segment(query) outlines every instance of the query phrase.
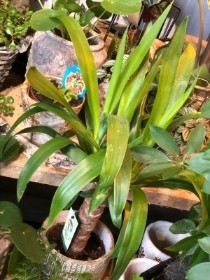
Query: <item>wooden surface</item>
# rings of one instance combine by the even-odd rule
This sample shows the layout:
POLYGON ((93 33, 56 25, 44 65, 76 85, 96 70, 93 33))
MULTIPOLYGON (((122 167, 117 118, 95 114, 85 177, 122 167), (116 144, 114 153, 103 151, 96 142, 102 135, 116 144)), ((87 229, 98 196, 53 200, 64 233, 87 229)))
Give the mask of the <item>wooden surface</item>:
MULTIPOLYGON (((195 195, 189 192, 182 190, 173 190, 157 188, 146 188, 144 190, 148 199, 149 203, 159 205, 170 207, 178 208, 182 210, 187 210, 194 204, 198 201, 195 195)), ((41 184, 45 184, 54 186, 58 186, 67 173, 68 171, 61 168, 57 168, 43 164, 39 170, 35 173, 31 181, 41 184)), ((3 176, 12 178, 17 179, 21 170, 28 158, 28 157, 21 153, 17 158, 7 163, 0 163, 0 176, 3 176)), ((9 125, 13 125, 12 124, 22 112, 22 109, 20 105, 20 89, 21 85, 5 90, 5 94, 12 95, 15 99, 16 108, 14 116, 10 118, 5 119, 9 125)))

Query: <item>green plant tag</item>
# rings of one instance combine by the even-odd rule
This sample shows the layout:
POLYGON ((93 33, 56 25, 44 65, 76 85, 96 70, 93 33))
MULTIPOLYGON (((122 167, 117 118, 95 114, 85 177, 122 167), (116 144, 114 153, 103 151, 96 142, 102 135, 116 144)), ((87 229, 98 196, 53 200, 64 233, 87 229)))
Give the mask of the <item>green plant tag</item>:
POLYGON ((64 250, 67 251, 70 245, 75 232, 77 228, 78 224, 77 218, 76 218, 74 210, 71 208, 70 208, 65 224, 62 233, 62 239, 64 250))

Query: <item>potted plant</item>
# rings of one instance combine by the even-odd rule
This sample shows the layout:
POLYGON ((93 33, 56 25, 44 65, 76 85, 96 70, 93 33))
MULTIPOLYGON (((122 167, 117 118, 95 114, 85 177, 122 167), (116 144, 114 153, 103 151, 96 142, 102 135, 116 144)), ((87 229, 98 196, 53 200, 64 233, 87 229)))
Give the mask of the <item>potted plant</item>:
POLYGON ((31 11, 27 11, 21 12, 17 11, 15 7, 10 6, 10 0, 2 1, 1 0, 0 5, 1 16, 0 21, 1 24, 0 31, 0 84, 2 84, 6 76, 8 76, 10 70, 14 61, 15 61, 16 57, 19 52, 25 52, 27 49, 31 41, 31 37, 27 35, 29 35, 31 31, 30 24, 30 19, 33 12, 31 11))
MULTIPOLYGON (((77 65, 73 65, 67 69, 63 76, 63 80, 57 77, 48 77, 58 89, 68 103, 69 103, 73 110, 77 115, 80 113, 85 102, 85 98, 86 88, 79 69, 77 65)), ((62 134, 70 128, 68 123, 63 119, 52 113, 48 111, 49 112, 41 112, 30 118, 25 122, 25 127, 39 125, 43 125, 53 128, 57 133, 62 134)), ((29 110, 30 107, 37 102, 43 102, 52 103, 57 101, 45 97, 45 96, 33 89, 30 84, 27 78, 21 86, 21 103, 24 110, 25 111, 29 110)), ((31 133, 30 140, 36 144, 40 145, 50 139, 47 135, 40 133, 31 133)))
MULTIPOLYGON (((146 185, 147 181, 142 180, 138 177, 139 173, 144 172, 146 152, 146 164, 152 158, 147 152, 155 143, 149 128, 153 125, 166 129, 171 125, 179 110, 189 97, 196 83, 196 78, 192 74, 194 67, 195 52, 191 44, 183 50, 185 31, 187 21, 183 21, 170 44, 148 69, 148 52, 153 41, 156 37, 170 9, 170 5, 157 20, 154 25, 150 24, 139 45, 135 48, 122 67, 122 63, 126 39, 125 33, 119 48, 113 72, 106 97, 102 116, 99 115, 99 99, 96 69, 94 60, 87 41, 78 23, 73 19, 64 15, 54 16, 65 25, 73 41, 77 58, 87 89, 86 119, 82 122, 74 113, 55 87, 40 73, 34 68, 30 68, 27 74, 27 78, 33 87, 43 94, 61 103, 67 110, 67 112, 54 105, 39 103, 18 119, 10 130, 13 131, 18 124, 26 118, 35 113, 44 110, 50 110, 68 121, 73 132, 77 136, 78 142, 62 136, 56 137, 43 145, 39 149, 28 161, 22 170, 18 182, 17 191, 18 199, 21 199, 29 180, 38 167, 51 154, 59 149, 68 154, 77 165, 65 178, 56 192, 52 202, 49 218, 49 224, 51 224, 60 211, 69 205, 73 198, 77 197, 89 182, 95 181, 97 185, 86 194, 89 198, 89 212, 100 209, 100 205, 108 204, 113 224, 121 229, 118 239, 111 257, 116 258, 116 263, 111 279, 119 279, 128 263, 138 248, 145 229, 147 214, 147 200, 141 187, 146 185), (151 110, 149 99, 149 93, 154 80, 156 82, 154 102, 151 110), (132 196, 132 201, 128 200, 130 191, 132 196), (148 103, 144 101, 148 98, 148 103)), ((77 254, 78 248, 84 248, 82 242, 86 240, 85 232, 88 240, 90 231, 97 225, 97 218, 91 215, 91 230, 86 231, 87 224, 81 225, 83 237, 81 240, 78 233, 74 236, 74 241, 70 247, 69 254, 77 254), (75 248, 73 243, 78 242, 75 248), (72 252, 73 247, 76 251, 72 252)), ((183 168, 182 164, 173 166, 171 162, 165 162, 159 165, 158 175, 167 169, 167 174, 157 183, 164 186, 163 181, 180 173, 183 168)), ((172 185, 172 181, 166 181, 167 187, 181 187, 194 191, 192 184, 177 179, 172 185)), ((193 117, 197 118, 206 114, 200 113, 187 115, 179 121, 193 117)), ((154 160, 159 162, 163 159, 158 150, 154 160)), ((150 178, 156 179, 150 169, 150 178)), ((23 132, 29 132, 30 128, 23 132)))
POLYGON ((86 1, 86 5, 81 4, 74 0, 68 1, 61 1, 57 0, 53 2, 52 9, 42 9, 34 13, 31 23, 32 28, 37 31, 33 40, 27 64, 27 69, 31 66, 35 66, 43 73, 52 76, 57 76, 61 78, 66 68, 74 64, 77 64, 76 59, 75 52, 70 38, 64 27, 60 24, 52 23, 50 19, 50 14, 58 13, 67 14, 75 18, 84 30, 89 42, 93 54, 95 59, 96 66, 99 68, 105 61, 107 57, 107 52, 104 41, 98 33, 94 31, 95 29, 95 24, 91 23, 92 19, 97 17, 102 18, 109 18, 111 14, 102 7, 100 2, 94 2, 91 0, 86 1))
POLYGON ((3 270, 5 273, 5 266, 8 261, 9 256, 8 272, 11 273, 15 270, 17 260, 21 259, 23 255, 30 260, 37 263, 41 262, 45 255, 45 250, 39 238, 38 233, 33 227, 28 224, 24 223, 21 212, 18 206, 12 202, 6 201, 0 201, 0 232, 1 240, 0 238, 1 249, 1 253, 0 258, 1 262, 0 271, 0 276, 4 277, 3 276, 3 270), (10 258, 9 253, 11 253, 10 258))

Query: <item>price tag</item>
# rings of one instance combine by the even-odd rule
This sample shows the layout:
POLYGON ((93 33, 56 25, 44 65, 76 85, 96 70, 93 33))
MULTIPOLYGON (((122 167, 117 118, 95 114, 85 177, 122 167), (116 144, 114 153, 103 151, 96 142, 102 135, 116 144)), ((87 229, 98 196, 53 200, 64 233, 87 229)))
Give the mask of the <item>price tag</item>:
POLYGON ((73 237, 78 225, 78 222, 74 211, 71 207, 70 209, 62 232, 62 239, 64 250, 67 251, 71 243, 73 237))

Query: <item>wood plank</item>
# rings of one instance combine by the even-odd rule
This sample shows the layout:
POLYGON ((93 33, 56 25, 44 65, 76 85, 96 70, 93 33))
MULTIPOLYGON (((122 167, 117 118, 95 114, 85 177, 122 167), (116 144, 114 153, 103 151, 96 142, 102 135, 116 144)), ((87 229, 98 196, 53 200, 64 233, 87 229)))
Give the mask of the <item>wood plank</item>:
POLYGON ((196 195, 188 191, 180 189, 173 190, 164 188, 143 188, 143 189, 148 200, 150 204, 175 208, 182 210, 189 210, 191 207, 193 205, 199 201, 196 195))
MULTIPOLYGON (((46 166, 44 163, 36 172, 32 178, 31 181, 42 184, 46 184, 54 186, 59 186, 59 185, 65 176, 66 176, 67 172, 60 169, 55 169, 57 168, 46 166)), ((9 178, 17 179, 19 176, 21 170, 25 164, 28 159, 25 155, 21 154, 16 159, 11 161, 7 163, 0 163, 0 176, 11 177, 9 178)))

